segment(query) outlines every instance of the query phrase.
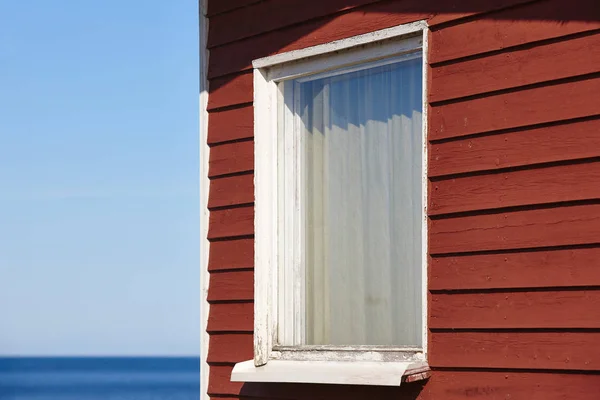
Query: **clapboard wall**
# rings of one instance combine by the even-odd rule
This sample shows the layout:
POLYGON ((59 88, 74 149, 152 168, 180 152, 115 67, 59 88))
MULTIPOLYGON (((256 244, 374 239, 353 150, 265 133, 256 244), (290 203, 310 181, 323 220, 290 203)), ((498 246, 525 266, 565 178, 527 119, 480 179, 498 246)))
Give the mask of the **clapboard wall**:
POLYGON ((212 398, 317 399, 346 398, 445 399, 569 399, 590 400, 600 398, 600 4, 595 0, 489 0, 485 1, 399 0, 208 0, 209 58, 208 142, 210 146, 209 239, 209 376, 207 391, 212 398), (253 302, 253 125, 251 60, 423 19, 429 22, 429 200, 429 359, 433 372, 429 381, 393 388, 287 384, 233 384, 229 379, 234 363, 252 358, 253 302))

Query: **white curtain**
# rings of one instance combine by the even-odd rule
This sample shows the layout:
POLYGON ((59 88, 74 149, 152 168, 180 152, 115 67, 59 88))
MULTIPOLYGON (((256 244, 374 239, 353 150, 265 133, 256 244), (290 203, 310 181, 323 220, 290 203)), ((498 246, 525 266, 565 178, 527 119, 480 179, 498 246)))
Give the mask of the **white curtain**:
POLYGON ((300 113, 303 124, 306 228, 305 270, 306 274, 306 344, 421 346, 422 324, 421 294, 422 160, 422 61, 420 57, 413 56, 395 63, 295 84, 300 96, 300 113))

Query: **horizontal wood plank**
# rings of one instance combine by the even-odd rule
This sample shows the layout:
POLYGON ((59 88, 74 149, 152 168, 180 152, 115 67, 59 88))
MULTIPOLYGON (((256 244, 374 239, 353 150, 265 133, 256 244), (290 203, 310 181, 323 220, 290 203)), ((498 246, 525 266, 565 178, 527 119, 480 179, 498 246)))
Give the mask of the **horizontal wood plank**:
POLYGON ((263 0, 208 0, 208 6, 207 15, 209 16, 234 10, 238 8, 245 7, 257 3, 261 2, 263 0))
POLYGON ((447 179, 430 183, 430 193, 428 211, 430 215, 434 215, 517 206, 544 204, 559 202, 600 199, 600 162, 591 162, 515 171, 447 179))
POLYGON ((310 21, 306 23, 292 26, 217 47, 212 49, 210 54, 208 75, 210 79, 232 73, 251 69, 251 63, 255 59, 275 54, 309 47, 411 22, 429 18, 432 14, 428 12, 410 12, 414 5, 413 0, 407 2, 403 1, 393 1, 377 2, 346 13, 337 14, 331 17, 310 21))
POLYGON ((209 170, 209 177, 212 178, 222 175, 244 172, 248 172, 254 170, 254 141, 249 141, 233 142, 210 147, 209 170))
POLYGON ((436 294, 431 296, 429 320, 429 329, 457 329, 536 328, 561 329, 584 328, 600 329, 600 290, 589 290, 575 291, 506 292, 500 293, 436 294))
POLYGON ((592 101, 600 91, 600 78, 595 78, 540 87, 502 94, 455 103, 436 106, 430 106, 430 140, 437 140, 525 126, 559 121, 596 115, 600 114, 600 109, 596 102, 592 101))
POLYGON ((402 383, 401 387, 395 386, 374 386, 352 385, 328 384, 265 383, 249 383, 245 385, 240 393, 248 398, 259 399, 296 400, 329 400, 333 399, 356 400, 374 399, 391 400, 413 400, 422 399, 419 395, 426 381, 420 381, 411 383, 402 383))
POLYGON ((208 46, 210 48, 266 32, 271 31, 312 19, 325 16, 356 7, 375 2, 380 0, 332 0, 321 2, 312 2, 308 7, 305 0, 288 0, 284 2, 277 0, 266 0, 247 7, 240 8, 232 12, 211 18, 209 29, 208 46))
POLYGON ((217 332, 253 332, 253 326, 254 304, 251 302, 238 302, 236 303, 219 303, 211 304, 209 314, 207 331, 214 333, 217 332))
POLYGON ((600 119, 591 120, 522 130, 508 133, 482 136, 431 144, 429 150, 428 176, 433 177, 461 173, 482 171, 561 161, 576 160, 600 156, 600 119))
POLYGON ((535 2, 485 15, 472 21, 433 31, 430 43, 429 62, 432 64, 499 50, 534 42, 592 30, 600 29, 600 22, 597 17, 598 13, 597 0, 579 0, 575 8, 572 4, 563 0, 551 0, 535 2))
POLYGON ((600 204, 593 204, 531 210, 524 210, 485 215, 468 216, 435 220, 430 220, 429 237, 430 254, 456 253, 495 250, 518 249, 571 245, 594 244, 600 243, 600 204))
POLYGON ((247 268, 252 268, 254 264, 254 239, 238 239, 234 240, 217 241, 210 244, 208 267, 208 271, 214 271, 247 268))
POLYGON ((425 386, 421 395, 420 400, 463 400, 467 399, 480 400, 564 400, 568 399, 587 400, 595 400, 600 386, 600 375, 541 373, 466 371, 434 371, 431 378, 425 386))
POLYGON ((462 62, 446 65, 431 69, 431 84, 429 94, 429 102, 435 102, 490 92, 559 79, 568 78, 600 71, 600 33, 590 36, 527 48, 462 62))
MULTIPOLYGON (((253 102, 253 71, 246 71, 241 73, 227 76, 220 78, 211 79, 209 83, 209 95, 207 109, 209 111, 215 110, 220 108, 249 103, 253 102)), ((209 123, 210 126, 210 118, 209 123)))
POLYGON ((245 174, 218 178, 213 178, 210 182, 210 188, 208 206, 210 208, 229 206, 235 205, 246 204, 254 202, 254 185, 253 174, 245 174))
POLYGON ((488 254, 442 257, 431 257, 428 285, 430 290, 451 290, 561 287, 600 286, 600 248, 576 248, 499 254, 488 254))
POLYGON ((234 334, 212 334, 210 337, 210 344, 207 359, 207 363, 235 363, 251 359, 253 358, 253 333, 236 333, 234 334))
POLYGON ((254 235, 254 205, 230 209, 210 210, 208 238, 210 240, 240 236, 254 235))
POLYGON ((208 387, 207 391, 209 395, 239 395, 240 392, 244 383, 242 382, 231 382, 230 379, 233 365, 211 365, 209 374, 208 387))
POLYGON ((253 138, 253 114, 254 110, 251 103, 245 106, 217 112, 211 112, 209 115, 209 124, 207 141, 210 146, 218 143, 249 138, 253 138))
POLYGON ((592 332, 450 332, 435 332, 430 334, 429 364, 433 367, 474 368, 499 368, 594 371, 600 370, 600 333, 592 332))
POLYGON ((247 300, 252 301, 254 297, 254 271, 248 271, 244 270, 242 271, 214 272, 210 274, 210 281, 208 295, 208 301, 211 302, 216 301, 239 300, 247 300))
POLYGON ((450 22, 456 23, 456 21, 465 18, 472 17, 478 14, 499 10, 509 7, 528 2, 530 0, 487 0, 483 2, 480 0, 463 0, 459 2, 442 2, 435 0, 423 1, 416 6, 421 7, 427 6, 429 10, 437 13, 428 20, 428 24, 431 29, 440 29, 442 24, 446 24, 450 22))
MULTIPOLYGON (((451 371, 432 371, 432 377, 425 383, 404 384, 400 387, 387 387, 344 385, 269 384, 246 384, 244 388, 236 387, 242 395, 254 399, 307 400, 354 399, 437 400, 462 400, 466 398, 478 400, 564 400, 568 399, 587 400, 597 400, 597 388, 600 384, 600 375, 523 372, 451 371)), ((225 392, 234 391, 224 380, 228 373, 224 371, 215 383, 225 392)))

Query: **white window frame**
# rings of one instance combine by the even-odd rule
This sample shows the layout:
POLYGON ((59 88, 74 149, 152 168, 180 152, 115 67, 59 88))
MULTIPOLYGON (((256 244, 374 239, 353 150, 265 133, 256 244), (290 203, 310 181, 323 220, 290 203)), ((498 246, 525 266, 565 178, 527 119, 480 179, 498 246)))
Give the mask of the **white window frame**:
MULTIPOLYGON (((232 381, 331 383, 385 385, 399 385, 407 374, 423 375, 427 369, 427 108, 427 45, 428 29, 425 20, 411 23, 300 50, 279 54, 254 61, 255 203, 255 296, 254 319, 254 360, 236 364, 232 373, 232 381), (422 156, 422 344, 422 348, 372 346, 279 346, 277 337, 285 337, 286 342, 300 342, 304 334, 303 318, 304 290, 304 279, 293 266, 299 264, 299 252, 280 259, 278 234, 297 242, 303 239, 300 217, 300 179, 291 185, 283 185, 278 180, 278 137, 284 100, 282 92, 278 86, 281 82, 403 55, 421 50, 423 63, 422 156), (279 217, 297 221, 292 227, 280 232, 279 217), (279 210, 279 194, 283 192, 286 199, 283 210, 279 210), (291 311, 285 306, 293 303, 302 305, 291 311), (289 294, 286 299, 281 293, 289 294)), ((298 172, 298 162, 301 154, 300 142, 286 137, 284 148, 286 167, 298 172)), ((289 111, 283 119, 294 122, 294 117, 289 111)))

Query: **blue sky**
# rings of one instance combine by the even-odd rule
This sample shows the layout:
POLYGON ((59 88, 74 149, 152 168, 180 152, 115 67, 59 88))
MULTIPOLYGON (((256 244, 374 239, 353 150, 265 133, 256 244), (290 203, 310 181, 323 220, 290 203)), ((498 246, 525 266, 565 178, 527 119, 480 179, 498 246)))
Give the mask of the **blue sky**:
POLYGON ((199 261, 197 0, 113 0, 93 1, 71 0, 21 0, 0 2, 0 354, 94 354, 199 354, 199 261))

